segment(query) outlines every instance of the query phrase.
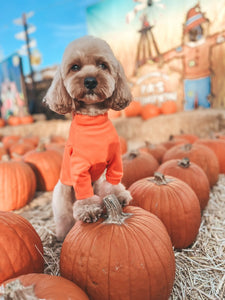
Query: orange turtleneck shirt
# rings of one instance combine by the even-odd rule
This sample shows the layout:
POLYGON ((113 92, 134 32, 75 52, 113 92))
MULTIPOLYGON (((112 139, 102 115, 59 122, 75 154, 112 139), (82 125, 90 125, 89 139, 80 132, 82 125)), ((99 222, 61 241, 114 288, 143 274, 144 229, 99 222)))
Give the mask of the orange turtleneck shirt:
POLYGON ((71 124, 68 140, 65 147, 61 171, 60 179, 63 184, 69 185, 74 187, 76 198, 78 200, 87 198, 93 196, 92 182, 96 181, 101 176, 105 169, 107 169, 106 174, 106 179, 109 183, 114 184, 120 183, 122 176, 122 163, 119 138, 115 128, 108 118, 107 112, 105 115, 91 116, 77 114, 74 116, 71 124))

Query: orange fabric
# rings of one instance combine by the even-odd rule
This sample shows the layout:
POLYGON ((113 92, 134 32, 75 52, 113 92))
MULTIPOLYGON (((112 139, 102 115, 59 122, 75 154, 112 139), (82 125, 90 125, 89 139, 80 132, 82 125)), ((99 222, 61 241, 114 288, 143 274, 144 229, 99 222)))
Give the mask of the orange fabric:
POLYGON ((106 174, 106 180, 112 184, 118 184, 122 177, 122 162, 120 148, 120 143, 118 135, 112 123, 108 118, 107 112, 105 115, 91 116, 77 114, 74 116, 71 124, 69 136, 67 143, 65 147, 60 179, 62 183, 73 186, 74 188, 77 200, 93 196, 92 182, 96 181, 101 176, 105 169, 107 169, 106 174))

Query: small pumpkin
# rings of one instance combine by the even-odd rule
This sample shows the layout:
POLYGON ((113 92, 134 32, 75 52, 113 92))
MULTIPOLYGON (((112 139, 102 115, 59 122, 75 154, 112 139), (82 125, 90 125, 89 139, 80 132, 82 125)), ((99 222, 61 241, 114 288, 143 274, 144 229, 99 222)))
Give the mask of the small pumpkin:
POLYGON ((170 135, 169 139, 167 141, 160 143, 163 147, 164 146, 167 150, 177 145, 186 144, 189 142, 187 139, 179 137, 175 137, 172 135, 170 135))
POLYGON ((9 152, 12 158, 13 154, 19 155, 23 155, 27 152, 32 150, 36 147, 30 143, 24 143, 23 141, 19 140, 18 142, 13 144, 9 149, 9 152))
POLYGON ((124 109, 124 113, 126 117, 133 117, 141 115, 142 107, 141 103, 138 101, 133 100, 133 101, 130 102, 129 106, 128 106, 124 109))
POLYGON ((141 115, 143 120, 147 120, 149 119, 157 116, 160 115, 161 112, 159 107, 153 104, 149 103, 150 104, 147 104, 143 106, 142 107, 141 115))
POLYGON ((3 136, 1 141, 4 146, 7 150, 14 144, 19 141, 21 137, 18 135, 6 135, 8 136, 3 136))
POLYGON ((156 215, 163 223, 167 229, 168 233, 171 238, 172 243, 175 248, 180 249, 188 247, 195 241, 201 222, 201 214, 199 201, 195 193, 190 186, 180 179, 170 176, 166 176, 156 171, 153 177, 144 178, 133 183, 129 188, 132 198, 131 205, 138 206, 156 215))
POLYGON ((60 258, 60 272, 62 276, 74 282, 83 289, 92 300, 144 299, 165 300, 169 298, 173 285, 175 274, 175 264, 174 255, 171 242, 167 232, 161 221, 154 215, 138 207, 127 206, 122 210, 120 205, 114 195, 110 195, 104 199, 107 211, 107 219, 100 218, 96 223, 86 223, 78 221, 67 235, 63 243, 60 258))
POLYGON ((179 138, 187 140, 189 144, 190 143, 192 144, 199 139, 197 135, 189 133, 181 133, 177 135, 174 135, 174 138, 179 138))
POLYGON ((9 211, 13 210, 18 209, 26 205, 28 202, 32 200, 36 190, 36 180, 35 175, 33 171, 29 165, 22 161, 15 161, 6 159, 6 161, 0 161, 0 210, 5 211, 9 211))
POLYGON ((0 211, 0 230, 1 234, 0 243, 0 271, 0 284, 10 278, 13 278, 20 275, 27 274, 33 272, 40 273, 44 271, 43 248, 40 238, 33 227, 26 219, 19 215, 12 212, 4 212, 0 211))
POLYGON ((32 115, 28 114, 21 116, 20 119, 20 123, 23 124, 30 124, 34 122, 34 119, 32 115))
POLYGON ((177 105, 175 101, 171 100, 166 100, 168 101, 163 102, 161 106, 161 113, 164 114, 172 114, 177 112, 177 105))
POLYGON ((219 163, 217 158, 214 152, 206 146, 195 143, 191 144, 187 144, 174 146, 165 153, 163 157, 163 162, 173 159, 181 159, 185 157, 189 158, 190 161, 195 163, 201 167, 203 169, 207 176, 209 181, 210 187, 211 187, 216 184, 217 181, 219 176, 219 163))
POLYGON ((12 116, 9 116, 7 120, 7 124, 11 126, 17 126, 21 124, 21 120, 19 116, 15 116, 11 115, 12 116))
POLYGON ((148 142, 150 141, 145 141, 145 146, 139 148, 139 150, 145 152, 149 153, 154 156, 157 160, 159 164, 162 162, 162 158, 163 156, 167 150, 163 145, 159 144, 155 144, 148 142))
POLYGON ((208 179, 205 173, 201 167, 196 164, 192 162, 190 162, 189 158, 184 158, 182 159, 175 159, 169 160, 160 165, 157 171, 158 172, 162 173, 165 175, 176 177, 185 182, 193 189, 197 196, 199 200, 201 209, 204 209, 208 203, 209 199, 210 188, 208 179))
POLYGON ((0 119, 0 127, 4 127, 5 125, 5 120, 1 118, 0 119))
POLYGON ((198 144, 200 144, 208 147, 214 152, 217 157, 219 164, 219 173, 224 174, 225 174, 225 140, 221 139, 199 139, 195 142, 198 144))
POLYGON ((0 143, 0 161, 2 157, 3 156, 8 154, 8 152, 1 142, 0 143))
POLYGON ((21 275, 15 278, 8 280, 3 283, 3 290, 2 294, 8 299, 30 299, 29 296, 33 299, 58 300, 64 299, 77 300, 87 300, 89 299, 85 293, 76 285, 72 282, 62 277, 45 274, 31 273, 32 274, 21 275))
POLYGON ((58 181, 61 169, 62 159, 62 155, 59 151, 55 150, 48 150, 43 146, 45 145, 40 145, 37 148, 28 152, 23 156, 23 160, 31 166, 35 174, 37 183, 37 190, 40 191, 52 191, 57 182, 58 181))
POLYGON ((134 150, 136 151, 130 151, 125 154, 122 156, 123 170, 123 176, 121 181, 127 189, 133 182, 134 182, 140 179, 148 176, 152 176, 159 166, 159 164, 155 157, 149 153, 142 152, 138 150, 134 150))

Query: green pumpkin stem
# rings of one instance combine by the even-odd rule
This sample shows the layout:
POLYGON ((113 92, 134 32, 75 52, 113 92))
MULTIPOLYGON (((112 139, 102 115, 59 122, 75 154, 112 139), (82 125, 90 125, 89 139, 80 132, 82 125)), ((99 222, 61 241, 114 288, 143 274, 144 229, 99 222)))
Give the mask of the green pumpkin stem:
POLYGON ((115 224, 119 225, 123 224, 125 220, 131 216, 133 214, 124 213, 122 210, 121 204, 119 202, 117 198, 114 194, 110 194, 103 199, 103 202, 106 208, 107 214, 107 218, 104 222, 104 223, 111 224, 115 224))

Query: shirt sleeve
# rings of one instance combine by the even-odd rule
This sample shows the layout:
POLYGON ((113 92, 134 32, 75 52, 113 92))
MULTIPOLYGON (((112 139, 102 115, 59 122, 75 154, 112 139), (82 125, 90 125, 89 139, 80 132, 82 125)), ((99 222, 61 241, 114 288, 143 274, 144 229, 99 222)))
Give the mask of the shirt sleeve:
POLYGON ((75 192, 76 199, 79 200, 91 197, 94 195, 92 186, 91 177, 91 176, 89 172, 90 166, 87 160, 79 155, 77 155, 73 153, 71 156, 70 160, 71 172, 71 177, 73 185, 75 192))
POLYGON ((111 146, 109 151, 114 151, 111 153, 114 153, 107 166, 106 176, 106 180, 110 183, 115 185, 119 183, 120 183, 121 179, 123 175, 122 158, 121 156, 120 143, 116 143, 112 148, 111 146))

